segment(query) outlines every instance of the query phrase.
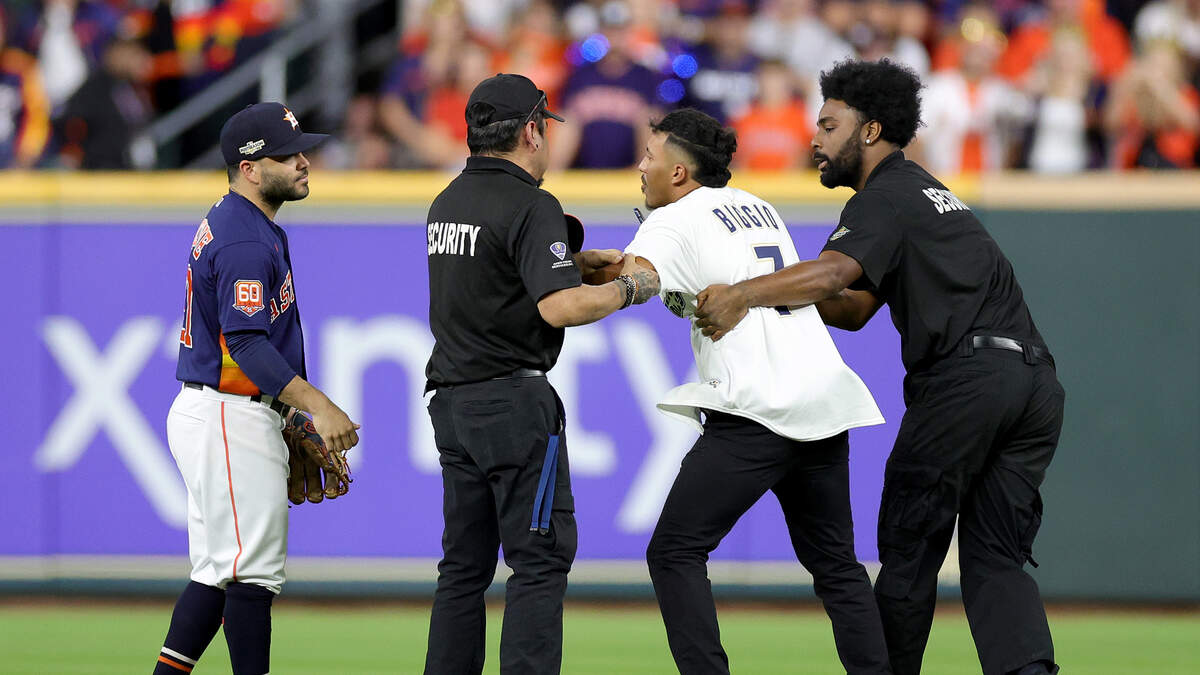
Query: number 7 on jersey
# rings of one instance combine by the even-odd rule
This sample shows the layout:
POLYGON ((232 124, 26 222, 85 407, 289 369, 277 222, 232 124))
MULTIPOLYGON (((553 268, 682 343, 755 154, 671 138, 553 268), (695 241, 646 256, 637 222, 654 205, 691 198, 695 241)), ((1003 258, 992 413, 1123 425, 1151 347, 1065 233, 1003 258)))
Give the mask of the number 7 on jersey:
MULTIPOLYGON (((772 260, 774 265, 774 271, 778 271, 784 267, 782 255, 781 251, 778 245, 760 245, 754 247, 757 258, 765 260, 768 259, 772 260)), ((775 306, 776 311, 781 315, 787 316, 791 314, 790 310, 785 306, 775 306)))

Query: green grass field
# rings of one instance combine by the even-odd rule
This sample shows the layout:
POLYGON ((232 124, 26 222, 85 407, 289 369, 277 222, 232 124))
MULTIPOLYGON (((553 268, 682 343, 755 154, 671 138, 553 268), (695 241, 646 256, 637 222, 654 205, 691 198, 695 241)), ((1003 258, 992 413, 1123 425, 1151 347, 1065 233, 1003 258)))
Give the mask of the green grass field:
MULTIPOLYGON (((10 674, 86 673, 95 675, 149 673, 169 621, 171 604, 140 603, 125 605, 81 600, 61 603, 9 601, 0 605, 0 671, 10 674)), ((277 602, 274 615, 272 672, 278 675, 420 673, 422 668, 428 608, 409 605, 343 609, 289 602, 286 597, 277 602)), ((1136 672, 1163 675, 1194 675, 1200 672, 1200 613, 1161 613, 1076 609, 1051 611, 1051 625, 1064 675, 1129 675, 1136 672)), ((721 609, 722 634, 734 674, 800 673, 818 675, 841 673, 826 617, 818 608, 762 609, 728 606, 721 609)), ((567 674, 674 674, 657 608, 647 605, 615 606, 575 604, 566 607, 563 672, 567 674)), ((957 603, 947 602, 937 617, 926 655, 924 673, 931 675, 960 675, 980 672, 966 622, 957 603)), ((194 673, 229 673, 229 662, 223 638, 219 633, 194 673)), ((496 673, 500 616, 496 611, 489 616, 488 673, 496 673)))

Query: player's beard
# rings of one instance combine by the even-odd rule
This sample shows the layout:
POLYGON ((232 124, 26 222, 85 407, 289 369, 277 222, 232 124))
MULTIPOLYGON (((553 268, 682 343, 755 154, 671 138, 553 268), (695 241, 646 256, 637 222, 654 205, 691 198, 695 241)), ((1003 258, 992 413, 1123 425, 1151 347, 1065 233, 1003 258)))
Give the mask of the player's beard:
POLYGON ((304 199, 309 193, 309 186, 283 176, 275 174, 265 174, 260 191, 263 199, 269 203, 280 204, 286 201, 292 201, 304 199))
POLYGON ((836 157, 822 156, 827 163, 826 168, 819 176, 821 184, 828 188, 835 188, 841 186, 852 187, 858 183, 862 169, 864 147, 856 132, 846 143, 836 157))

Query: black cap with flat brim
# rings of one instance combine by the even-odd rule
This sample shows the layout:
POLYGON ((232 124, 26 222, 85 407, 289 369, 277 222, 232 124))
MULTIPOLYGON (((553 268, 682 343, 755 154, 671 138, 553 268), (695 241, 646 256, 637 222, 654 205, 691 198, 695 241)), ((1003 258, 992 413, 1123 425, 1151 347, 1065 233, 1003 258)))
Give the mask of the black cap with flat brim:
POLYGON ((514 119, 530 120, 534 112, 541 111, 543 115, 561 122, 566 122, 564 118, 546 108, 547 100, 545 92, 541 90, 527 77, 517 74, 498 74, 481 82, 472 91, 465 110, 470 110, 475 103, 483 103, 491 107, 490 113, 479 119, 473 120, 468 116, 467 120, 469 125, 473 121, 485 124, 514 119))
POLYGON ((294 114, 279 102, 263 102, 248 106, 231 117, 223 126, 220 136, 221 151, 226 165, 233 166, 244 160, 257 160, 266 157, 288 156, 307 151, 328 138, 328 134, 305 133, 300 130, 299 123, 294 114))

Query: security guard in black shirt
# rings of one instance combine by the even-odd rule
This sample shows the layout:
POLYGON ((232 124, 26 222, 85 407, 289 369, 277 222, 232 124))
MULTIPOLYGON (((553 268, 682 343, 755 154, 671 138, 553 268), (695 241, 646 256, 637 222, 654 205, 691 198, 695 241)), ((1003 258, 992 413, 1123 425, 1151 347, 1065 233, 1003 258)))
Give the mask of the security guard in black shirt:
POLYGON ((615 280, 598 285, 581 285, 581 276, 623 260, 619 250, 581 251, 583 225, 564 213, 557 199, 539 187, 547 165, 546 118, 564 121, 546 108, 546 95, 522 75, 500 74, 479 84, 469 98, 466 114, 470 155, 465 168, 433 202, 427 219, 431 330, 436 341, 427 369, 427 391, 434 390, 429 406, 442 467, 444 494, 443 553, 430 624, 425 673, 478 674, 483 669, 485 638, 484 593, 493 580, 500 545, 512 574, 508 581, 500 654, 500 672, 525 674, 558 673, 561 665, 562 599, 577 546, 568 463, 563 406, 545 376, 559 355, 566 326, 589 323, 658 294, 658 275, 636 265, 630 255, 615 280))
POLYGON ((958 518, 962 598, 985 675, 1034 675, 1057 672, 1050 632, 1037 584, 1024 569, 1043 513, 1039 490, 1059 439, 1065 394, 1056 377, 1053 360, 1028 311, 1010 263, 967 206, 901 151, 914 137, 919 118, 919 80, 911 71, 885 60, 878 62, 842 62, 821 76, 823 104, 813 145, 821 182, 828 187, 847 186, 856 190, 819 257, 734 286, 713 286, 698 295, 700 326, 715 340, 734 327, 749 306, 816 304, 826 324, 857 331, 886 302, 901 338, 906 411, 886 468, 878 531, 881 570, 875 585, 893 671, 898 675, 918 674, 934 611, 938 576, 958 518))

